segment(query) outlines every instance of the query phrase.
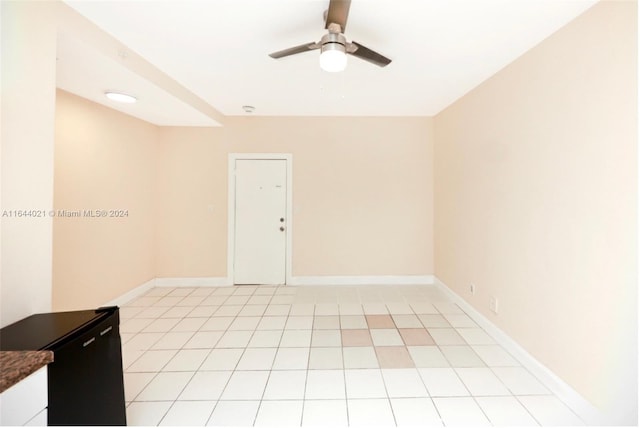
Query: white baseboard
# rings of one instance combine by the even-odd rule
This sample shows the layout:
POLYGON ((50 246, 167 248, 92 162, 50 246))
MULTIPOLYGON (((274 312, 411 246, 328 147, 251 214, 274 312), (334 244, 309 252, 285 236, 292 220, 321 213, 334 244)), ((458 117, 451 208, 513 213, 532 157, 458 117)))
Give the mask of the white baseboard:
POLYGON ((130 301, 146 293, 147 291, 156 286, 156 279, 154 278, 133 289, 118 297, 105 304, 104 306, 121 306, 130 301))
POLYGON ((156 278, 156 287, 214 287, 229 286, 233 285, 228 277, 190 277, 188 278, 156 278))
POLYGON ((434 283, 445 293, 471 318, 481 327, 500 345, 515 358, 587 424, 594 426, 610 425, 610 420, 598 409, 548 368, 536 359, 504 332, 440 280, 436 277, 434 283))
POLYGON ((337 285, 428 285, 434 283, 434 275, 408 275, 406 276, 295 276, 291 278, 289 285, 297 286, 322 285, 332 286, 337 285))

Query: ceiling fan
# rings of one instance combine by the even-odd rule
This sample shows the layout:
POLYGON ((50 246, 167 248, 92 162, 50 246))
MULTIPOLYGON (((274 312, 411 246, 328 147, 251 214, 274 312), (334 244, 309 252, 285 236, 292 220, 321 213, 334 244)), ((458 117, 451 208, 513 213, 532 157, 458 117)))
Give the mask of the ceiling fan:
POLYGON ((384 68, 391 60, 380 54, 354 41, 347 42, 344 33, 347 21, 351 0, 330 0, 329 7, 325 14, 325 27, 328 31, 319 42, 315 42, 307 43, 283 50, 272 53, 269 56, 276 59, 292 55, 319 49, 321 50, 320 59, 320 65, 323 70, 331 72, 343 71, 346 66, 347 59, 346 55, 349 54, 384 68))

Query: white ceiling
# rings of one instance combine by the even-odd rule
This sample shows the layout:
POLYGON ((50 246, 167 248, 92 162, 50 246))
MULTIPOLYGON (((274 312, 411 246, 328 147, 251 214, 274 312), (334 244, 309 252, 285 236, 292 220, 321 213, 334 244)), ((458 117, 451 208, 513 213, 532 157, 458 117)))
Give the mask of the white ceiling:
MULTIPOLYGON (((67 4, 224 115, 245 115, 242 105, 256 106, 253 115, 374 116, 433 116, 594 4, 597 0, 352 0, 345 36, 394 60, 383 69, 350 56, 346 72, 332 74, 320 71, 317 50, 277 60, 270 58, 269 53, 319 39, 324 33, 323 11, 328 7, 328 0, 129 0, 107 1, 65 0, 67 4)), ((142 78, 118 63, 91 52, 91 47, 69 37, 60 37, 58 63, 59 87, 89 99, 107 104, 100 96, 105 89, 120 89, 138 96, 140 102, 124 112, 161 125, 207 126, 216 122, 142 78)))

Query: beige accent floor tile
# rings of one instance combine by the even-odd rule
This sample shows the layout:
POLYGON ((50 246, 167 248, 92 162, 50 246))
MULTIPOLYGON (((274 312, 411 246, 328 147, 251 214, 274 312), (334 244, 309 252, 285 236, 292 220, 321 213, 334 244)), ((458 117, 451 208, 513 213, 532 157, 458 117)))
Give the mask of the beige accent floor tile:
POLYGON ((380 347, 376 346, 375 349, 380 367, 383 368, 414 368, 415 366, 406 347, 402 346, 384 346, 380 347))
POLYGON ((369 329, 383 329, 394 328, 396 327, 394 322, 390 315, 365 315, 369 329))
POLYGON ((434 345, 435 343, 433 339, 429 334, 426 329, 416 328, 410 328, 406 329, 398 329, 399 332, 406 346, 415 346, 434 345))
POLYGON ((342 334, 342 346, 347 347, 372 346, 372 342, 370 334, 368 329, 350 329, 348 330, 341 330, 342 334))

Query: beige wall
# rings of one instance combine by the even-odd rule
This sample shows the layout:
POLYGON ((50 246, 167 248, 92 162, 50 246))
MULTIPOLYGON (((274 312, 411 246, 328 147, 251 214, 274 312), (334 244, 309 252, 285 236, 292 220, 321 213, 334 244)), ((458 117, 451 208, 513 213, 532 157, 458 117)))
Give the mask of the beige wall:
POLYGON ((169 127, 161 129, 158 146, 158 174, 155 223, 157 236, 156 259, 156 277, 226 277, 226 263, 227 221, 226 198, 227 168, 224 146, 216 138, 218 128, 174 128, 169 127))
MULTIPOLYGON (((2 54, 1 84, 2 88, 1 113, 2 167, 1 201, 3 210, 35 210, 36 216, 50 211, 53 200, 53 160, 54 138, 55 82, 56 5, 51 3, 19 2, 1 1, 2 22, 1 26, 2 54)), ((42 217, 2 217, 1 246, 2 263, 0 291, 0 325, 4 326, 34 313, 50 311, 51 307, 52 221, 46 214, 42 217)))
POLYGON ((128 209, 129 217, 120 219, 74 218, 56 217, 54 222, 53 299, 56 311, 102 304, 155 277, 227 277, 227 245, 228 153, 284 152, 293 154, 293 275, 428 275, 433 273, 432 125, 430 119, 418 118, 228 118, 225 128, 159 128, 59 90, 56 115, 55 190, 55 210, 128 209))
POLYGON ((425 275, 433 273, 433 202, 432 185, 433 141, 431 120, 422 118, 300 118, 253 117, 249 118, 226 118, 224 128, 163 128, 161 134, 158 220, 158 277, 226 276, 227 222, 227 166, 229 153, 293 153, 293 276, 349 275, 425 275))
POLYGON ((636 2, 609 1, 600 3, 438 115, 435 120, 435 259, 437 276, 580 393, 625 424, 637 421, 637 89, 637 53, 636 2), (498 316, 489 311, 490 296, 497 296, 500 305, 498 316), (474 296, 468 292, 471 282, 478 288, 474 296))
POLYGON ((72 310, 101 305, 155 277, 155 206, 158 127, 60 90, 57 92, 55 140, 54 207, 57 214, 53 223, 53 310, 72 310), (110 217, 99 218, 86 216, 83 210, 121 210, 127 210, 126 217, 110 217), (63 210, 83 212, 80 217, 61 217, 63 210))

